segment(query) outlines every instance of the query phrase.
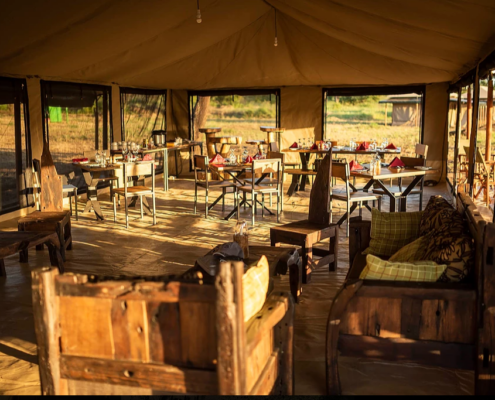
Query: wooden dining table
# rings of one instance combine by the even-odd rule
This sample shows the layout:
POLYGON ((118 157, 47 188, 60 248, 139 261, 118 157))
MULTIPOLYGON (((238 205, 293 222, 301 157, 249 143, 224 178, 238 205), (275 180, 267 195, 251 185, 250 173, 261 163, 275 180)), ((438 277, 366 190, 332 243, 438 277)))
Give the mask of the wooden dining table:
MULTIPOLYGON (((222 164, 209 164, 211 171, 217 173, 222 172, 226 173, 233 178, 234 182, 235 182, 243 186, 245 185, 244 181, 240 180, 239 176, 248 171, 252 170, 252 164, 246 164, 243 163, 234 165, 222 164)), ((225 218, 225 220, 229 220, 237 214, 237 208, 235 207, 225 218)), ((239 206, 247 205, 250 207, 254 206, 249 203, 248 199, 244 197, 239 206)), ((209 207, 209 209, 219 202, 223 197, 223 192, 209 207)), ((256 185, 260 183, 269 174, 262 174, 262 176, 257 179, 255 183, 256 185)), ((263 208, 271 215, 275 215, 272 211, 265 207, 263 208)), ((263 204, 259 200, 255 200, 259 205, 263 207, 263 204)))
MULTIPOLYGON (((368 170, 351 171, 351 176, 363 178, 369 180, 361 190, 367 193, 370 189, 372 190, 375 184, 390 198, 390 212, 394 212, 397 210, 405 212, 407 207, 407 198, 410 193, 425 177, 426 171, 413 168, 405 168, 397 172, 385 167, 382 167, 380 173, 372 173, 368 170), (396 197, 383 182, 385 180, 395 179, 396 178, 413 178, 409 184, 402 192, 399 198, 396 197), (399 203, 397 208, 397 202, 399 203)), ((358 190, 352 185, 351 185, 353 190, 358 190)))
POLYGON ((122 164, 113 164, 103 167, 90 164, 77 164, 82 170, 85 181, 88 186, 87 193, 87 202, 83 213, 89 212, 93 209, 97 219, 102 221, 105 219, 102 212, 97 196, 97 184, 102 181, 109 181, 115 178, 113 177, 102 177, 101 174, 108 172, 113 172, 121 168, 122 164))

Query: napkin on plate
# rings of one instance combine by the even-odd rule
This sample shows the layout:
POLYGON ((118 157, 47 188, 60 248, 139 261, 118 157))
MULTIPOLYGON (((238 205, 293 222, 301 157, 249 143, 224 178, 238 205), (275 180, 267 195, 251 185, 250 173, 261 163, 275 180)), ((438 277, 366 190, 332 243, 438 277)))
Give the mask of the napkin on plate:
POLYGON ((315 142, 311 147, 310 149, 313 150, 318 150, 318 146, 315 142))
POLYGON ((212 164, 221 164, 225 163, 225 159, 219 154, 216 154, 213 158, 209 160, 209 163, 212 164))
POLYGON ((248 155, 245 161, 246 164, 251 164, 253 161, 253 157, 252 157, 249 155, 248 155))
POLYGON ((350 171, 362 170, 365 168, 357 162, 358 161, 353 160, 349 163, 350 171))
POLYGON ((289 148, 293 149, 297 149, 298 147, 298 146, 297 142, 294 142, 289 148))
POLYGON ((397 147, 392 143, 390 143, 387 147, 386 145, 386 149, 391 150, 397 150, 397 147))
POLYGON ((365 145, 366 143, 364 142, 360 144, 356 149, 358 151, 363 151, 367 150, 367 147, 365 145))
POLYGON ((397 157, 395 157, 393 161, 389 164, 389 167, 405 167, 405 164, 397 157))
POLYGON ((76 163, 88 161, 88 158, 73 158, 72 161, 74 163, 76 163))

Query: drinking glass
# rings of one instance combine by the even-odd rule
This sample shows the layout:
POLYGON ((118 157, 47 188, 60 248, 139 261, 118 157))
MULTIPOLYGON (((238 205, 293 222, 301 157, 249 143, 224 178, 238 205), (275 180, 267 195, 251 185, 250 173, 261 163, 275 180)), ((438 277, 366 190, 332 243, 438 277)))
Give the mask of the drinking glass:
POLYGON ((301 138, 299 138, 298 141, 298 147, 301 148, 302 146, 301 138))
POLYGON ((100 154, 98 150, 95 153, 95 162, 96 164, 100 164, 100 154))

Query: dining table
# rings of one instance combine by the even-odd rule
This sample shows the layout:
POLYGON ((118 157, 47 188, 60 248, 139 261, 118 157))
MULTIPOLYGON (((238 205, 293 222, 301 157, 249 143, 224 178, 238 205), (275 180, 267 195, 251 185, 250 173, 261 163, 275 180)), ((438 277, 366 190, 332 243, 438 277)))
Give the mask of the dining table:
MULTIPOLYGON (((243 186, 247 184, 239 178, 240 176, 246 172, 252 170, 252 163, 247 163, 229 164, 209 164, 210 170, 216 173, 220 178, 226 180, 218 173, 226 173, 238 184, 243 186)), ((237 208, 236 207, 223 219, 229 220, 237 214, 237 208)), ((253 205, 249 203, 248 199, 245 196, 239 205, 240 206, 246 206, 253 207, 253 205)), ((209 210, 215 205, 223 198, 224 194, 223 193, 209 206, 209 210)), ((258 185, 263 179, 270 174, 263 174, 255 181, 255 185, 258 185)), ((276 215, 266 207, 263 208, 271 215, 276 215)), ((263 207, 263 204, 258 200, 256 200, 257 204, 263 207)))
MULTIPOLYGON (((361 190, 367 192, 374 187, 378 186, 390 200, 390 212, 400 211, 405 212, 407 207, 407 197, 416 186, 424 179, 426 172, 424 169, 408 168, 403 168, 398 171, 383 166, 378 173, 374 172, 373 173, 367 169, 350 171, 350 176, 357 177, 369 180, 361 190), (414 178, 401 193, 400 197, 396 197, 384 183, 383 181, 386 180, 396 179, 397 178, 414 178)), ((358 190, 352 185, 350 185, 354 191, 358 190)))
POLYGON ((117 170, 122 168, 122 164, 111 164, 104 167, 97 164, 82 164, 77 164, 82 170, 84 179, 88 187, 87 192, 87 202, 83 213, 89 212, 93 209, 97 219, 102 221, 105 219, 102 212, 97 196, 97 184, 102 181, 116 180, 114 176, 110 177, 102 177, 102 174, 110 172, 114 173, 117 170))
MULTIPOLYGON (((169 183, 168 154, 171 151, 173 151, 175 156, 175 177, 179 178, 178 165, 178 159, 177 152, 184 150, 189 150, 190 156, 191 161, 193 159, 192 154, 194 147, 199 147, 201 155, 203 155, 203 142, 197 141, 191 141, 188 143, 184 143, 180 145, 176 145, 171 143, 166 146, 154 146, 151 148, 140 148, 138 154, 144 155, 147 154, 159 153, 163 153, 163 175, 164 190, 165 192, 169 190, 169 183)), ((115 156, 122 154, 122 150, 111 150, 112 159, 115 159, 115 156)))
MULTIPOLYGON (((358 150, 347 147, 336 146, 332 148, 332 158, 335 158, 335 155, 355 155, 355 160, 360 155, 366 155, 371 156, 377 153, 383 159, 385 154, 390 154, 401 155, 401 148, 393 149, 387 149, 379 148, 371 150, 358 150)), ((295 149, 289 148, 281 150, 287 153, 295 153, 299 154, 301 163, 301 171, 312 171, 310 165, 311 155, 315 157, 319 155, 323 156, 329 153, 330 149, 313 149, 309 148, 299 148, 295 149)), ((293 181, 288 192, 289 198, 294 192, 301 191, 305 191, 306 184, 309 184, 309 175, 305 175, 302 177, 294 174, 293 181)))

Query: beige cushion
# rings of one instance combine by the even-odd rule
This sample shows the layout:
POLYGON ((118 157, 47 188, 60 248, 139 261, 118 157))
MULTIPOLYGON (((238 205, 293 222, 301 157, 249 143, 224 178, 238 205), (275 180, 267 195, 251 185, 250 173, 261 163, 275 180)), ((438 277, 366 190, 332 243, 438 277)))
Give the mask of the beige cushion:
POLYGON ((396 213, 382 212, 373 207, 372 213, 371 236, 370 245, 363 253, 384 257, 389 257, 396 253, 401 248, 410 243, 419 237, 419 226, 423 212, 400 212, 396 213))
POLYGON ((367 263, 360 275, 360 279, 369 280, 403 281, 414 282, 436 282, 443 274, 447 267, 446 265, 440 265, 431 261, 420 261, 407 263, 403 263, 386 261, 372 255, 367 255, 366 260, 367 263))
POLYGON ((262 256, 257 265, 249 268, 244 274, 242 280, 243 291, 244 321, 246 322, 263 308, 269 285, 269 265, 265 256, 262 256))

